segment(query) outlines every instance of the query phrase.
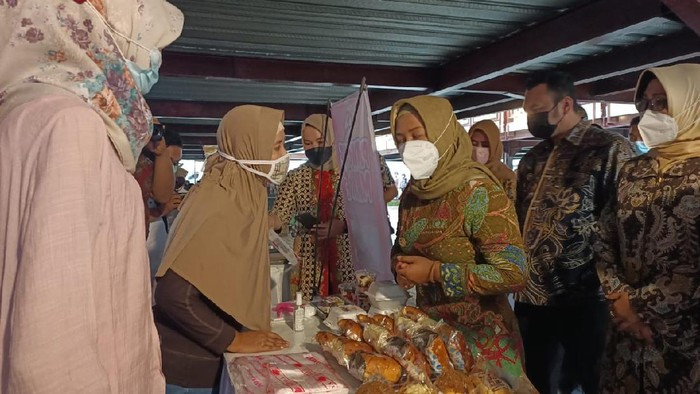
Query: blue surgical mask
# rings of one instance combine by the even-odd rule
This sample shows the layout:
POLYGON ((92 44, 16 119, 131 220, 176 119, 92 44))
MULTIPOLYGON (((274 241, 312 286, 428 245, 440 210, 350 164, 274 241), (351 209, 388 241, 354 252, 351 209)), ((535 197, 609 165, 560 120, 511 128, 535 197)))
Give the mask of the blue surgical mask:
POLYGON ((634 141, 633 143, 634 149, 637 153, 639 155, 647 154, 650 148, 642 141, 634 141))
POLYGON ((117 30, 106 21, 100 12, 96 10, 94 6, 88 0, 87 5, 104 24, 108 28, 110 32, 120 37, 141 49, 149 52, 150 64, 150 69, 143 69, 134 62, 127 58, 117 44, 116 48, 124 59, 127 67, 131 74, 136 86, 142 95, 146 95, 158 81, 159 77, 159 69, 162 63, 162 56, 159 50, 148 48, 126 35, 117 30))
POLYGON ((158 82, 159 76, 159 69, 162 63, 162 57, 160 51, 156 50, 152 50, 149 55, 150 59, 150 69, 143 69, 134 62, 129 60, 126 63, 129 70, 134 80, 137 87, 143 95, 148 94, 153 86, 158 82))

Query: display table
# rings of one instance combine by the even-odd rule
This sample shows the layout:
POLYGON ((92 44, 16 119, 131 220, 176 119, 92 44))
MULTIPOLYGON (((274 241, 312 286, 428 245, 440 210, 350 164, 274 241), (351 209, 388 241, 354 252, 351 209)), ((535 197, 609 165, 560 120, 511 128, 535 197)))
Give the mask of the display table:
MULTIPOLYGON (((288 354, 308 352, 317 352, 323 354, 351 390, 353 393, 362 383, 349 374, 346 369, 339 365, 333 357, 324 353, 321 348, 315 341, 315 336, 320 330, 328 330, 318 317, 314 316, 305 320, 305 330, 301 332, 296 332, 291 329, 290 322, 286 321, 273 322, 271 326, 272 331, 276 333, 289 342, 289 348, 279 351, 258 354, 288 354)), ((258 355, 256 354, 239 354, 228 353, 224 354, 225 362, 221 380, 220 389, 220 394, 234 394, 234 390, 229 369, 233 360, 238 357, 243 356, 258 355)))

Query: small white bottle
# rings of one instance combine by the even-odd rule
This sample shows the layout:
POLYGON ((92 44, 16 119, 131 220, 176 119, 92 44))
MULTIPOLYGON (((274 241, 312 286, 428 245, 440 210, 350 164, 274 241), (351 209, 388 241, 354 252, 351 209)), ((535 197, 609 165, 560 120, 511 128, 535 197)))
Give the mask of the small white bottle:
POLYGON ((294 316, 293 327, 294 331, 303 331, 304 329, 305 309, 303 305, 302 294, 301 292, 296 292, 296 304, 294 312, 294 316))

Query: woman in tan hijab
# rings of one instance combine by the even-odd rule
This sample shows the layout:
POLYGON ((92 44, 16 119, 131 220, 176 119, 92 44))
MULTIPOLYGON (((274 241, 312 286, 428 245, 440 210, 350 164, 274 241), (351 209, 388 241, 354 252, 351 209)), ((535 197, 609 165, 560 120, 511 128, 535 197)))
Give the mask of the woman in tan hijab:
POLYGON ((651 148, 648 154, 634 158, 624 165, 620 172, 616 196, 601 218, 598 273, 604 290, 609 300, 615 325, 610 328, 602 381, 603 392, 615 393, 660 392, 687 393, 700 392, 700 251, 700 64, 682 64, 670 67, 652 68, 642 73, 636 91, 637 107, 641 114, 639 130, 645 144, 651 148))
POLYGON ((473 147, 472 160, 473 160, 486 166, 500 182, 511 201, 515 201, 516 189, 516 174, 501 161, 503 154, 503 145, 500 138, 500 131, 495 123, 490 120, 483 120, 476 123, 470 128, 469 133, 473 147))
POLYGON ((286 174, 289 162, 284 145, 283 115, 281 111, 257 106, 247 105, 234 108, 222 120, 217 133, 218 152, 208 159, 204 177, 189 193, 174 224, 162 264, 158 270, 154 312, 161 341, 164 374, 169 388, 211 388, 217 385, 223 352, 250 353, 280 349, 288 346, 284 340, 270 331, 270 289, 266 181, 280 182, 286 174))
POLYGON ((443 319, 463 332, 470 341, 472 355, 481 354, 490 362, 501 367, 512 376, 523 376, 521 343, 516 319, 507 299, 507 294, 522 289, 525 279, 523 273, 526 258, 513 204, 505 194, 498 181, 485 166, 472 160, 472 148, 469 136, 454 116, 452 107, 447 99, 431 96, 420 96, 394 103, 391 114, 391 130, 403 160, 411 172, 412 180, 402 198, 399 210, 399 227, 393 253, 393 266, 399 283, 406 287, 417 286, 417 305, 436 319, 443 319))

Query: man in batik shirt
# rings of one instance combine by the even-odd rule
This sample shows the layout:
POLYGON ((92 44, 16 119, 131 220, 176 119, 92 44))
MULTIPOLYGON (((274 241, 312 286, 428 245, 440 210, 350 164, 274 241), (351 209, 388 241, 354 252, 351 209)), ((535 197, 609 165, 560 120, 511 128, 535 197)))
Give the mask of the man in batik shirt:
POLYGON ((528 118, 528 127, 533 136, 544 139, 524 156, 518 167, 516 207, 528 257, 528 279, 525 289, 516 295, 516 310, 523 338, 528 376, 541 393, 556 393, 560 385, 567 392, 579 383, 587 394, 598 391, 599 367, 604 348, 606 330, 609 319, 608 310, 596 272, 591 242, 601 210, 614 193, 618 172, 624 162, 635 155, 630 144, 622 135, 605 130, 582 119, 577 112, 573 78, 566 73, 555 72, 533 76, 528 82, 524 105, 528 118), (563 357, 566 368, 561 374, 567 379, 559 378, 563 357))

